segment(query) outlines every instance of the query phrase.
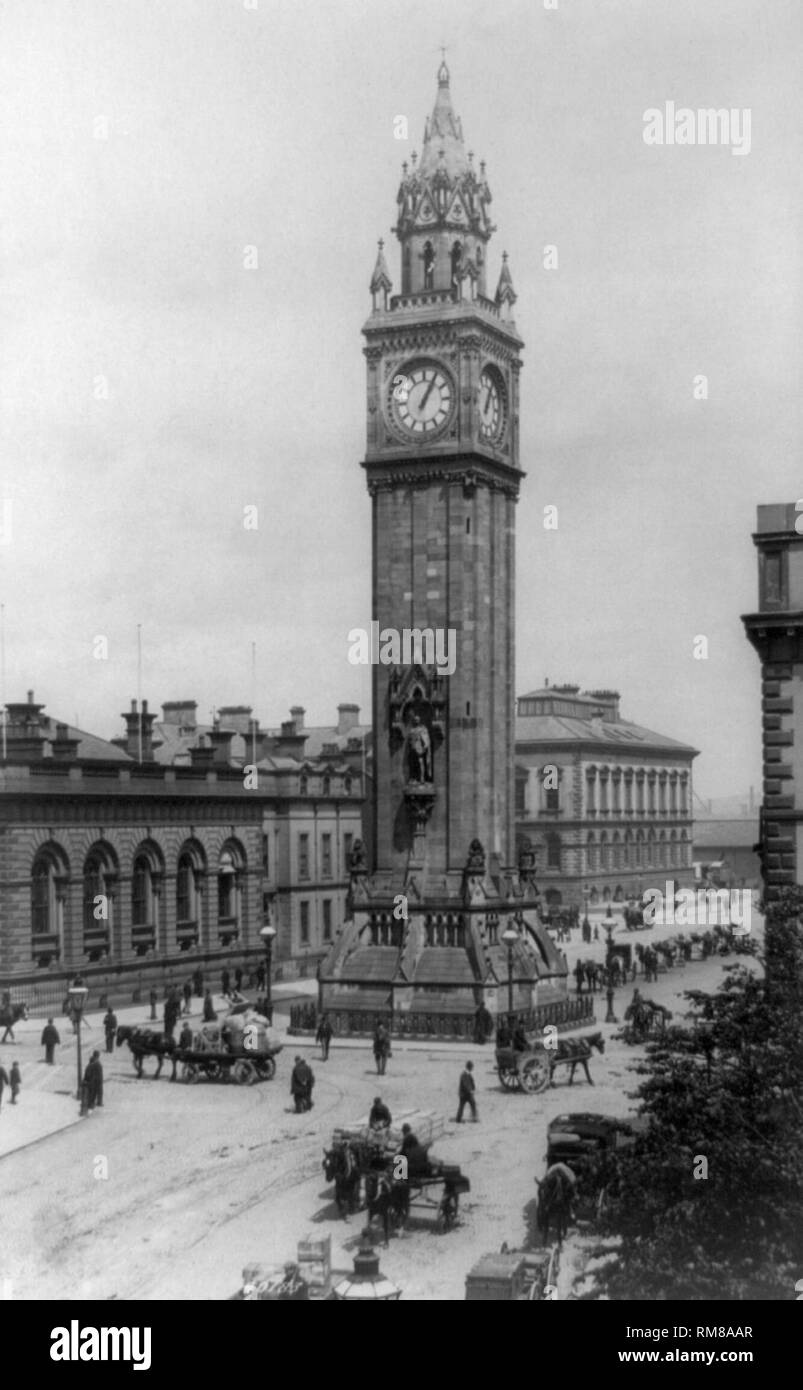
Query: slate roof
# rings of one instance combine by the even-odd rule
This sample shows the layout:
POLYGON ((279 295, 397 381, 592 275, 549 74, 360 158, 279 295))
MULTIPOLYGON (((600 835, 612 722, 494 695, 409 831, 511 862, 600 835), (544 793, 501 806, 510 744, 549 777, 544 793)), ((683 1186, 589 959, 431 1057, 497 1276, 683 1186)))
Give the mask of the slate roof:
POLYGON ((574 743, 597 744, 600 749, 629 748, 634 750, 663 749, 693 757, 699 752, 691 746, 627 721, 602 721, 554 715, 517 715, 515 725, 515 739, 518 746, 531 742, 544 743, 574 743))
MULTIPOLYGON (((125 751, 108 741, 72 726, 67 725, 67 737, 72 740, 77 739, 76 758, 83 760, 98 760, 128 763, 134 761, 125 751)), ((59 721, 43 714, 40 718, 40 727, 49 741, 57 738, 56 726, 59 721)))

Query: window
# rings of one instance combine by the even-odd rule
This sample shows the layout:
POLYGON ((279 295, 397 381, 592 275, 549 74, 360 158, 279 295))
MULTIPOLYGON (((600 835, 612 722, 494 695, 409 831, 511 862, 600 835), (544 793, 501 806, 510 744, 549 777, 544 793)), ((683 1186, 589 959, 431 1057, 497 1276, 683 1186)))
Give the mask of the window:
POLYGON ((346 775, 343 780, 343 792, 345 796, 350 796, 352 791, 352 776, 346 775))
POLYGON ((345 833, 343 839, 344 868, 347 873, 353 846, 353 841, 354 837, 352 833, 345 833))
POLYGON ((459 272, 462 262, 462 247, 459 242, 455 242, 452 248, 450 257, 451 261, 451 282, 454 287, 458 284, 459 272))
POLYGON ((327 900, 322 901, 322 937, 324 941, 331 941, 332 937, 332 915, 331 911, 332 905, 331 900, 327 900))
POLYGON ((195 914, 193 909, 194 899, 194 883, 193 866, 191 856, 185 852, 179 858, 177 870, 176 903, 177 920, 181 922, 192 920, 195 914))
POLYGON ((132 926, 151 925, 152 921, 152 906, 153 902, 151 868, 148 858, 144 854, 140 854, 134 860, 132 880, 132 926))
POLYGON ((428 241, 425 245, 423 253, 424 271, 424 289, 432 289, 434 285, 434 272, 435 256, 431 242, 428 241))
POLYGON ((329 775, 325 775, 322 780, 322 795, 325 797, 331 797, 331 778, 329 775))
POLYGON ((58 850, 49 848, 39 852, 34 860, 31 877, 31 904, 32 954, 40 966, 48 966, 53 959, 58 959, 61 953, 61 943, 64 920, 64 902, 69 873, 66 859, 58 850))
POLYGON ((300 904, 300 943, 303 947, 309 944, 309 901, 302 901, 300 904))
POLYGON ((332 874, 332 837, 330 833, 323 833, 322 838, 322 876, 326 878, 331 878, 332 874))
POLYGON ((262 842, 262 869, 263 873, 266 877, 270 877, 270 838, 269 833, 263 833, 262 842))
POLYGON ((527 784, 525 778, 517 778, 515 784, 515 811, 518 816, 524 816, 526 813, 526 788, 527 784))
POLYGON ((302 773, 299 779, 299 793, 304 796, 308 794, 308 778, 306 774, 302 773))
POLYGON ((561 841, 560 836, 554 834, 547 836, 547 868, 561 869, 561 841))
POLYGON ((548 788, 545 793, 545 807, 548 814, 557 814, 559 810, 559 788, 548 788))
POLYGON ((309 835, 306 833, 301 833, 298 839, 298 875, 299 879, 309 879, 309 835))
POLYGON ((114 881, 115 865, 110 851, 99 844, 90 851, 85 862, 83 876, 83 946, 90 959, 97 960, 110 949, 112 905, 111 885, 114 881))

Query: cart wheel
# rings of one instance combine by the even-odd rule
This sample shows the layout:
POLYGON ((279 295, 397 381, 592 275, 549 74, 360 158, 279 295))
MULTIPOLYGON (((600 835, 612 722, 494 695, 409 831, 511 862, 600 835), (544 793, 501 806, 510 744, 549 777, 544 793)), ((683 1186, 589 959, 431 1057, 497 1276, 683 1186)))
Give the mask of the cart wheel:
POLYGON ((260 1080, 271 1080, 275 1076, 276 1070, 276 1063, 273 1057, 265 1056, 255 1059, 255 1065, 260 1080))
POLYGON ((203 1072, 210 1080, 217 1080, 221 1075, 222 1070, 221 1065, 217 1060, 211 1060, 203 1064, 203 1072))
POLYGON ((537 1054, 527 1059, 521 1070, 521 1086, 527 1093, 535 1093, 543 1091, 549 1085, 549 1064, 545 1056, 537 1054))
POLYGON ((517 1090, 519 1087, 519 1073, 514 1069, 499 1068, 499 1075, 503 1088, 510 1090, 517 1090))
POLYGON ((182 1081, 189 1083, 194 1083, 198 1082, 200 1074, 197 1065, 190 1063, 186 1063, 182 1066, 181 1077, 182 1081))
POLYGON ((244 1085, 252 1084, 256 1079, 256 1072, 250 1061, 243 1059, 236 1062, 232 1069, 232 1078, 237 1084, 244 1085))

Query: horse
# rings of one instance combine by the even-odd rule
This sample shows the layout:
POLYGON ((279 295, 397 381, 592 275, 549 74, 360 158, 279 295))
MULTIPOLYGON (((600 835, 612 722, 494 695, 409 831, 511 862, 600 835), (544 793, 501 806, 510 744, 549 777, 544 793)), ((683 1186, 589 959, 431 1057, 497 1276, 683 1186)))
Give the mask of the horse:
POLYGON ((578 1065, 583 1066, 588 1084, 594 1084, 590 1076, 588 1061, 594 1049, 603 1055, 605 1048, 605 1041, 601 1032, 579 1038, 559 1038, 556 1050, 549 1050, 549 1074, 550 1084, 554 1085, 553 1074, 557 1066, 567 1064, 570 1068, 569 1085, 573 1084, 574 1073, 578 1065))
POLYGON ((361 1175, 360 1164, 351 1144, 341 1144, 329 1150, 324 1150, 323 1168, 326 1180, 335 1184, 335 1200, 340 1216, 347 1220, 349 1214, 358 1210, 361 1175))
POLYGON ((5 1029, 1 1042, 5 1043, 10 1034, 11 1041, 15 1042, 13 1030, 14 1025, 20 1020, 26 1021, 28 1017, 28 1006, 24 1003, 9 1003, 0 1008, 0 1026, 5 1029))
POLYGON ((368 1198, 367 1204, 369 1223, 376 1215, 381 1219, 384 1236, 384 1245, 388 1246, 391 1225, 395 1225, 399 1230, 403 1230, 409 1211, 409 1184, 403 1180, 394 1180, 384 1172, 378 1179, 375 1195, 368 1198))
POLYGON ((572 1215, 572 1205, 576 1182, 576 1177, 566 1165, 559 1162, 550 1166, 542 1180, 535 1179, 538 1189, 536 1220, 537 1229, 544 1243, 548 1243, 550 1226, 556 1226, 558 1246, 562 1244, 572 1215))
POLYGON ((165 1058, 169 1057, 172 1063, 171 1081, 176 1081, 177 1051, 177 1042, 171 1035, 139 1026, 121 1025, 117 1028, 116 1043, 118 1047, 128 1041, 138 1079, 143 1077, 143 1061, 146 1056, 155 1056, 159 1059, 154 1079, 159 1077, 165 1058))

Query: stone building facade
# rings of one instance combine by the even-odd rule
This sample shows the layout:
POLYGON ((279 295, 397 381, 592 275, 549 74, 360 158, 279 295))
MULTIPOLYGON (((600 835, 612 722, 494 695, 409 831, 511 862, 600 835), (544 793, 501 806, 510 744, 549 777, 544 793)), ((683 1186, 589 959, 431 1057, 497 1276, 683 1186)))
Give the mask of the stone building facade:
POLYGON ((5 985, 65 979, 78 969, 90 976, 153 978, 170 971, 189 973, 198 965, 255 964, 264 952, 259 930, 269 922, 277 930, 272 954, 278 975, 313 974, 342 921, 347 889, 347 858, 360 834, 362 755, 352 725, 305 731, 300 709, 276 731, 260 730, 248 707, 221 709, 213 726, 196 724, 194 702, 168 702, 160 722, 144 703, 125 714, 126 734, 109 742, 50 719, 30 693, 27 702, 6 707, 6 755, 0 767, 0 976, 5 985))
POLYGON ((803 506, 799 503, 759 505, 753 539, 758 551, 758 611, 743 616, 747 637, 760 656, 762 668, 763 788, 759 841, 763 878, 768 899, 774 898, 783 887, 802 883, 803 870, 803 533, 803 506))
POLYGON ((668 879, 686 887, 693 882, 692 763, 697 750, 620 718, 618 692, 605 690, 581 693, 578 686, 564 684, 534 691, 518 699, 516 725, 516 823, 519 836, 530 840, 536 853, 538 880, 548 906, 583 906, 641 897, 646 888, 664 888, 668 879))

